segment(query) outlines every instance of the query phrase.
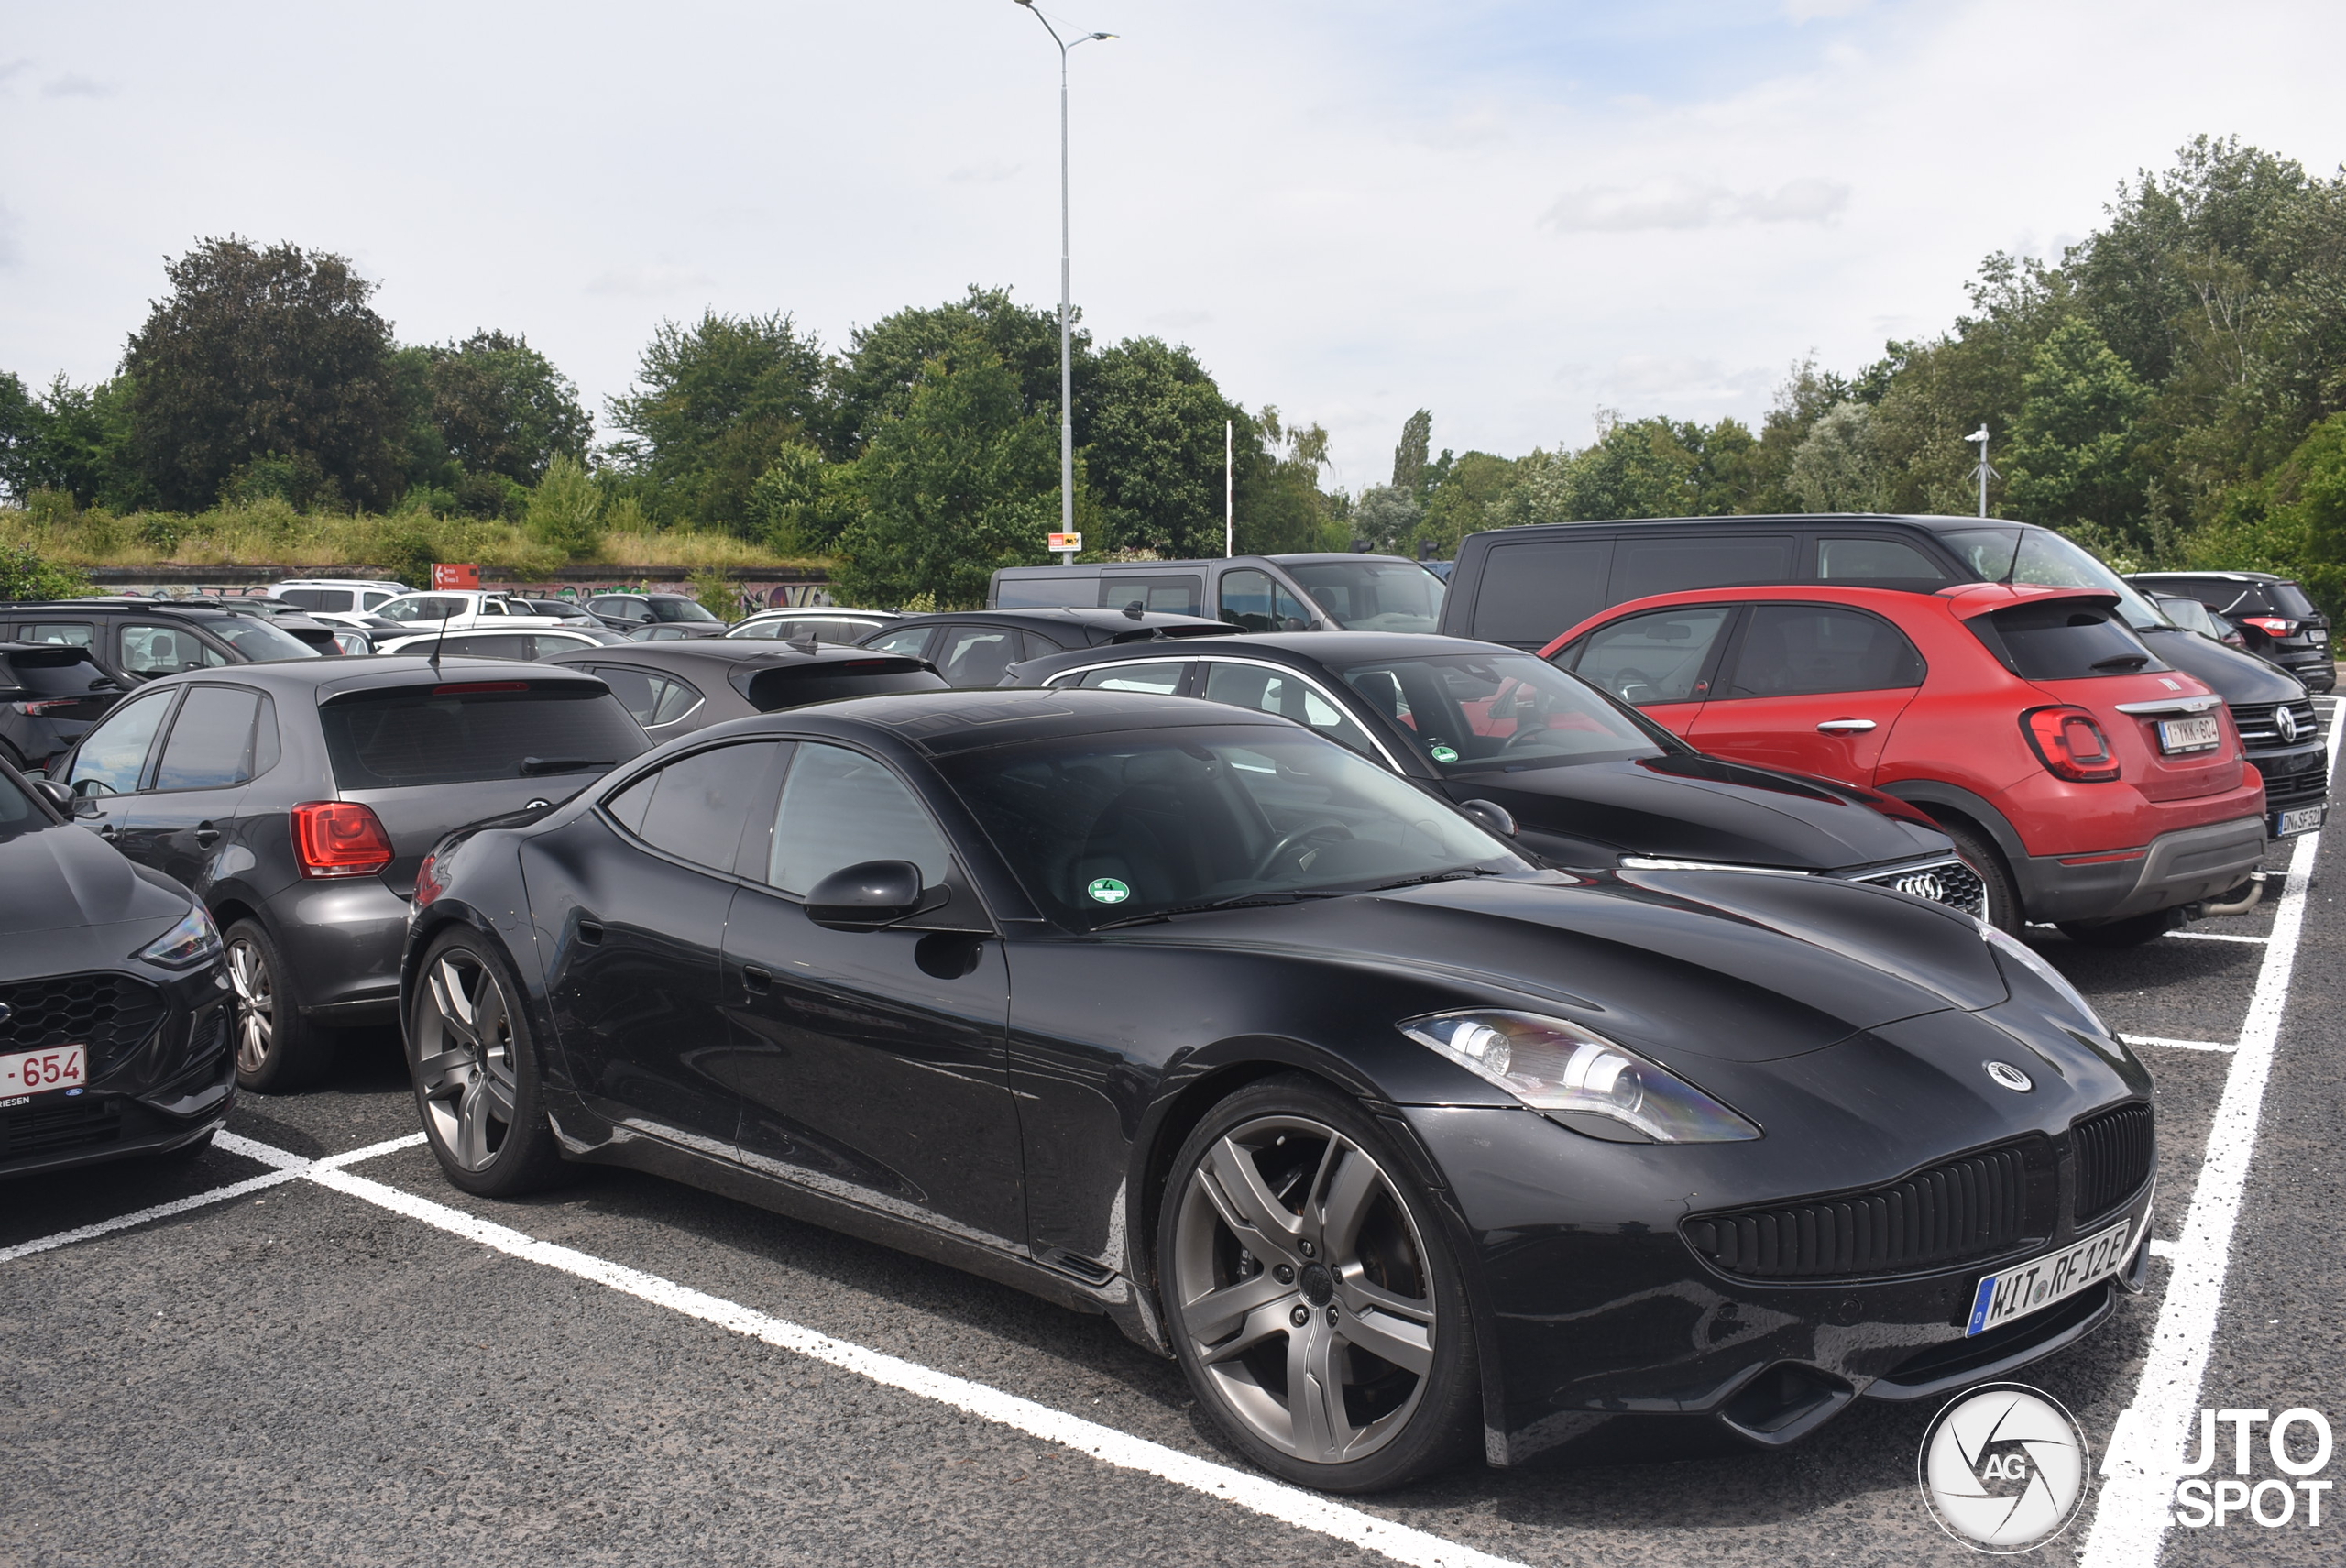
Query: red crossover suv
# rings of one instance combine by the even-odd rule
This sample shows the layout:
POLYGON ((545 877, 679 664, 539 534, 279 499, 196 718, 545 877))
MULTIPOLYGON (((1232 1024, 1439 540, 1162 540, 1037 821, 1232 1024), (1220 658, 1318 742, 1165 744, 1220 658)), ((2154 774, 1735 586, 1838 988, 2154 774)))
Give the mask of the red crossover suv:
POLYGON ((2112 611, 2116 596, 2099 590, 1976 583, 1929 593, 1814 586, 1685 591, 1619 603, 1574 627, 1541 651, 1543 656, 1616 693, 1707 752, 1870 786, 1911 802, 1933 817, 1987 882, 1990 919, 2010 930, 2027 921, 2056 923, 2076 940, 2131 946, 2170 929, 2180 908, 2240 890, 2265 851, 2263 786, 2221 699, 2193 677, 2163 664, 2112 611))

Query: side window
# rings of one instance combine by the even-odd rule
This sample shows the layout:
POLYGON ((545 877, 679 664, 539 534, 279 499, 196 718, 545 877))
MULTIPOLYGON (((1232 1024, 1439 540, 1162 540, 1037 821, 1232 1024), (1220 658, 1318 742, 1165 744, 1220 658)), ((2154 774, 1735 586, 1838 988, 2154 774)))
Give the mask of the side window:
POLYGON ((879 651, 907 657, 924 657, 926 649, 935 631, 934 627, 921 627, 893 633, 863 645, 879 651))
POLYGON ((781 748, 774 742, 751 742, 692 753, 634 783, 605 804, 611 816, 646 842, 679 859, 731 875, 744 824, 754 800, 765 787, 781 748))
POLYGON ((1922 553, 1905 543, 1876 538, 1820 538, 1817 542, 1816 576, 1820 581, 1879 582, 1884 580, 1904 583, 1946 584, 1949 576, 1922 553))
POLYGON ((1718 636, 1730 619, 1732 606, 1698 606, 1682 609, 1651 611, 1601 627, 1582 641, 1573 667, 1577 674, 1636 706, 1701 699, 1708 695, 1702 673, 1718 636))
POLYGON ((766 880, 779 890, 801 897, 832 872, 873 860, 909 861, 919 867, 924 883, 933 885, 946 879, 951 854, 943 835, 909 787, 879 762, 840 746, 806 742, 799 745, 782 790, 773 828, 766 880))
POLYGON ((504 601, 495 598, 482 598, 477 608, 477 613, 483 616, 502 616, 508 613, 507 606, 504 601))
POLYGON ((597 664, 589 667, 591 673, 605 682, 639 726, 649 726, 656 714, 664 680, 647 672, 628 666, 597 664))
POLYGON ((168 691, 144 696, 120 706, 82 741, 66 783, 78 794, 126 794, 137 791, 149 749, 174 694, 168 691))
POLYGON ((1119 610, 1136 604, 1143 611, 1195 615, 1200 612, 1202 596, 1202 577, 1193 574, 1178 574, 1157 576, 1125 574, 1102 576, 1100 605, 1119 610))
POLYGON ((1771 604, 1754 607, 1721 696, 1738 697, 1790 696, 1915 687, 1921 684, 1925 666, 1918 652, 1900 630, 1883 620, 1856 611, 1823 606, 1771 604))
POLYGON ((32 642, 53 643, 87 648, 94 647, 94 627, 89 623, 36 623, 23 629, 19 640, 32 642))
POLYGON ((1614 548, 1611 539, 1551 540, 1491 545, 1475 592, 1470 636, 1480 639, 1538 649, 1608 604, 1606 592, 1614 548))
POLYGON ((121 627, 122 669, 134 678, 144 679, 192 670, 223 666, 228 662, 225 656, 205 645, 192 630, 182 628, 132 623, 121 627))
POLYGON ((1188 661, 1169 660, 1112 666, 1085 673, 1079 679, 1053 683, 1063 685, 1078 685, 1083 688, 1177 695, 1189 666, 1188 661))
POLYGON ((1207 661, 1204 699, 1275 714, 1303 723, 1317 732, 1374 760, 1377 756, 1376 748, 1354 719, 1322 694, 1299 676, 1256 665, 1222 661, 1207 661))
POLYGON ((652 718, 645 729, 674 723, 690 714, 701 702, 702 695, 697 689, 675 678, 664 678, 657 683, 659 689, 652 718))
POLYGON ((242 784, 255 775, 255 727, 261 705, 258 693, 244 688, 200 685, 192 690, 179 710, 162 751, 153 788, 159 790, 203 789, 242 784))
POLYGON ((937 662, 940 675, 954 687, 981 687, 999 685, 1009 665, 1023 657, 1019 633, 1012 629, 989 626, 948 627, 937 662))
POLYGON ((1242 569, 1223 573, 1218 589, 1218 619, 1248 633, 1303 629, 1310 623, 1310 612, 1292 592, 1260 570, 1242 569))
POLYGON ((371 612, 377 610, 396 596, 388 593, 369 591, 362 595, 363 609, 371 612))
MULTIPOLYGON (((1609 589, 1609 602, 1617 603, 1651 595, 1746 584, 1783 583, 1793 580, 1794 541, 1791 535, 1627 535, 1617 544, 1609 589)), ((1569 620, 1553 627, 1550 636, 1571 626, 1569 620)))

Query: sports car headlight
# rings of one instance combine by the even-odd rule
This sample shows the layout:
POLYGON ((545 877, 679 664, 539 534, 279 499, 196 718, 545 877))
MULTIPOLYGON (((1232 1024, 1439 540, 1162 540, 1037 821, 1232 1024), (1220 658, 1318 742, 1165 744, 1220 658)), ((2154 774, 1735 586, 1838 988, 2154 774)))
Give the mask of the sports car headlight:
POLYGON ((2021 939, 1986 921, 1978 920, 1983 941, 2028 969, 2073 1008, 2099 1034, 2115 1037, 2091 1004, 2056 968, 2021 939))
POLYGON ((134 957, 167 969, 179 970, 190 969, 216 958, 223 948, 216 927, 205 908, 199 904, 162 936, 137 951, 134 957))
POLYGON ((1694 1086, 1635 1052, 1569 1021, 1528 1013, 1493 1010, 1443 1014, 1404 1021, 1398 1027, 1409 1037, 1442 1054, 1504 1090, 1532 1109, 1570 1118, 1594 1114, 1659 1143, 1743 1141, 1761 1137, 1759 1127, 1694 1086))

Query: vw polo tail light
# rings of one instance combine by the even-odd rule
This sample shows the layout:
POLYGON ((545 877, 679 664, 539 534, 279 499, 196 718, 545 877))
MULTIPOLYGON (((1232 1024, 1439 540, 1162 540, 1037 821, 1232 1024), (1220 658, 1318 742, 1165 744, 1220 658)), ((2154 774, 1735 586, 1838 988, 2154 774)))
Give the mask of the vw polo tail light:
POLYGON ((291 814, 297 860, 303 877, 316 879, 360 876, 378 872, 394 859, 392 844, 378 816, 368 806, 353 802, 314 802, 295 806, 291 814))

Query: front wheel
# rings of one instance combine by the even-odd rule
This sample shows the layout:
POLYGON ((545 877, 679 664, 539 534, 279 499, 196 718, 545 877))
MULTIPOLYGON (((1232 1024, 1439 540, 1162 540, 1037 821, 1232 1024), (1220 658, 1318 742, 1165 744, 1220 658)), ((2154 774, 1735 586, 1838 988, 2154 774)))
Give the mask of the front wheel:
POLYGON ((1371 1119, 1347 1099, 1306 1078, 1284 1076, 1244 1088, 1213 1109, 1181 1146, 1168 1180, 1157 1236, 1159 1280, 1176 1352, 1203 1409, 1229 1442, 1259 1466, 1302 1486, 1361 1493, 1399 1486, 1457 1461, 1468 1449, 1480 1402, 1478 1365, 1459 1268, 1437 1216, 1371 1119))
POLYGON ((559 1149, 544 1113, 539 1060, 508 968, 479 937, 457 930, 441 938, 428 949, 409 1012, 407 1051, 411 1080, 429 1144, 450 1183, 467 1192, 492 1197, 514 1197, 554 1184, 563 1175, 559 1149))

